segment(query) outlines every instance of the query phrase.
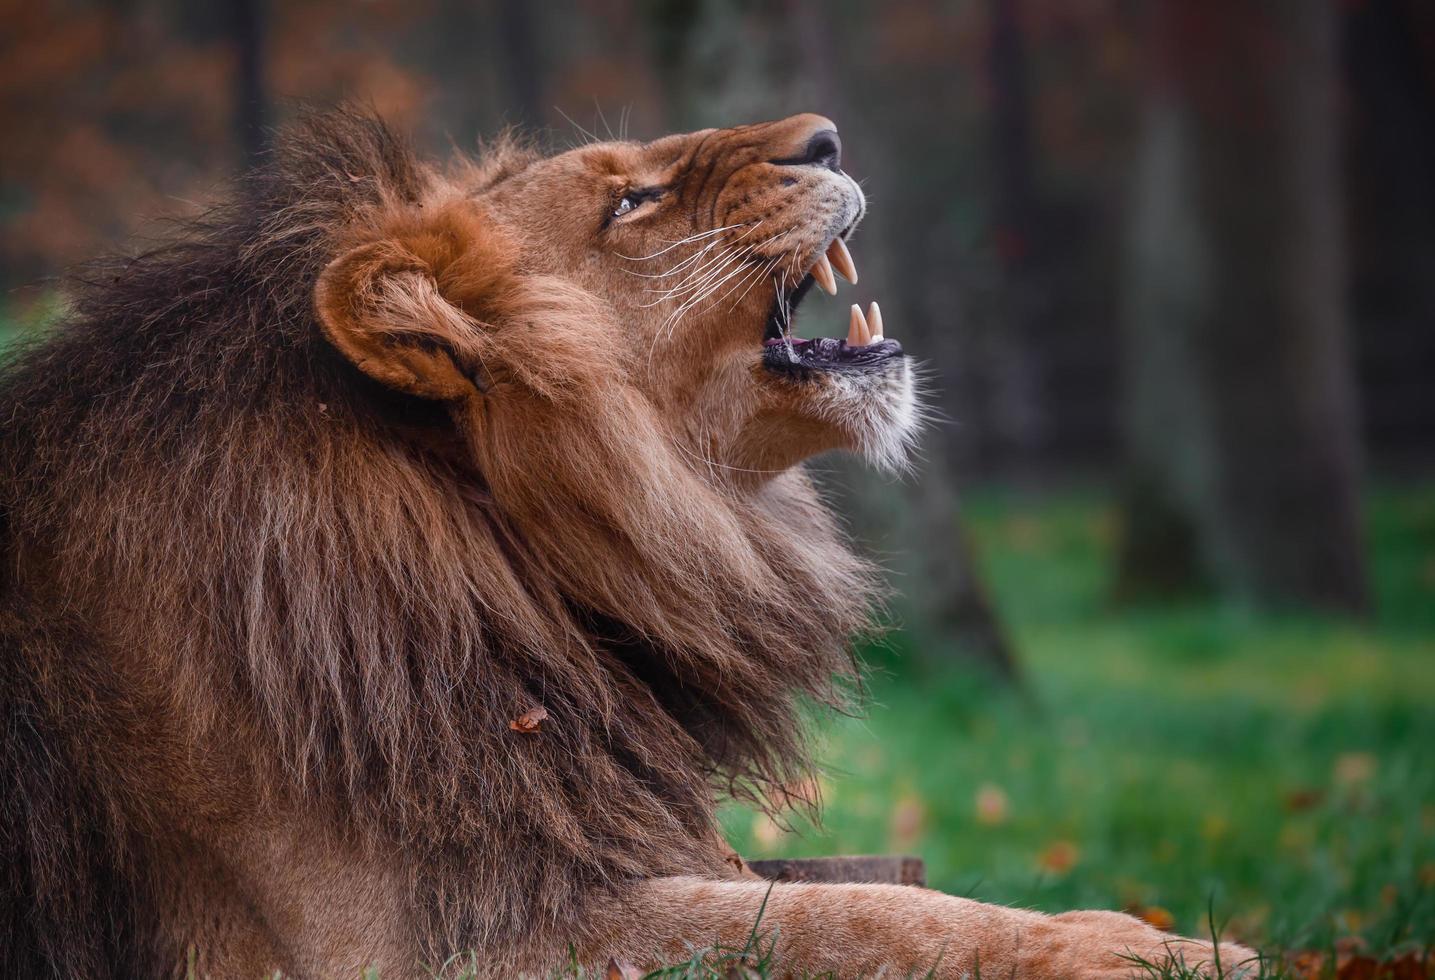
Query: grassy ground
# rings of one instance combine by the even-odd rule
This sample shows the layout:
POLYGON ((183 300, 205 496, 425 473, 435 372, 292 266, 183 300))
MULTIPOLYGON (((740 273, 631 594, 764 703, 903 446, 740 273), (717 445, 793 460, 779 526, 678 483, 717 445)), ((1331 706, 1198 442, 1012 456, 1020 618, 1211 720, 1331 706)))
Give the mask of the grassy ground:
POLYGON ((933 886, 989 900, 1056 911, 1079 906, 1134 909, 1186 933, 1206 933, 1208 907, 1232 934, 1274 950, 1365 949, 1379 957, 1435 945, 1435 487, 1379 491, 1369 502, 1369 525, 1379 606, 1371 624, 1270 616, 1214 605, 1116 612, 1105 601, 1112 526, 1108 509, 1094 496, 1036 500, 986 492, 967 504, 991 583, 1031 677, 1029 702, 1000 693, 959 671, 923 664, 902 635, 872 657, 883 672, 871 687, 875 703, 865 720, 840 722, 829 735, 823 828, 787 832, 737 807, 725 815, 734 844, 751 857, 902 851, 924 856, 933 886))

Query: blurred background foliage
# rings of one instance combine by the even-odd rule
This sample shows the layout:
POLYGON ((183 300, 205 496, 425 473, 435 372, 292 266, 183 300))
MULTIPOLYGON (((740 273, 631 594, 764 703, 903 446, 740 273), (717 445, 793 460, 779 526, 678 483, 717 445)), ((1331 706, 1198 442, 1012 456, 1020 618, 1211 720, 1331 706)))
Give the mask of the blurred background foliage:
MULTIPOLYGON (((1381 946, 1431 943, 1435 908, 1435 383, 1435 7, 1417 0, 782 0, 585 0, 540 4, 511 0, 109 0, 0 0, 0 342, 43 329, 63 303, 62 270, 104 249, 163 233, 162 218, 199 211, 303 103, 366 102, 438 155, 516 125, 559 149, 595 135, 638 138, 817 110, 839 122, 846 169, 862 181, 874 207, 853 245, 863 277, 855 293, 883 301, 891 331, 923 362, 937 413, 914 477, 892 486, 838 459, 819 463, 856 534, 893 572, 892 630, 865 654, 874 666, 871 713, 831 729, 823 791, 825 826, 784 828, 743 810, 728 813, 734 839, 751 854, 909 849, 926 856, 934 885, 1039 907, 1129 906, 1193 930, 1213 900, 1243 935, 1311 946, 1354 935, 1381 946)), ((807 332, 841 333, 840 307, 807 309, 807 332)))

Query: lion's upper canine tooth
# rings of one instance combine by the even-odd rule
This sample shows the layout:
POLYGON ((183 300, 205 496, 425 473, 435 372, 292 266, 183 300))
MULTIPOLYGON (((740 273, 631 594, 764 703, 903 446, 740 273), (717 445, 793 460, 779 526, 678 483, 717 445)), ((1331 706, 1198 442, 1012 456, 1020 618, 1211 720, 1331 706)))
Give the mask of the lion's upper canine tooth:
POLYGON ((835 271, 852 284, 856 284, 858 280, 858 275, 851 255, 842 238, 834 238, 827 250, 826 255, 835 271))
POLYGON ((864 346, 869 343, 869 332, 868 323, 859 305, 853 303, 851 310, 849 332, 847 340, 848 345, 853 347, 864 346))
POLYGON ((811 270, 811 274, 819 285, 830 295, 836 296, 837 289, 832 267, 825 253, 818 260, 811 270))
POLYGON ((870 343, 882 340, 884 336, 883 322, 880 308, 874 300, 870 305, 867 321, 870 325, 871 337, 870 343))

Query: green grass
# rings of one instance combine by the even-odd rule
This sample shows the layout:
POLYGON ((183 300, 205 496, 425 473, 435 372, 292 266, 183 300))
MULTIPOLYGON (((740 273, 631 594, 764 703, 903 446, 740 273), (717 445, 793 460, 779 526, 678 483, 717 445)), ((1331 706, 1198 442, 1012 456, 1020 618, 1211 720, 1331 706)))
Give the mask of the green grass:
POLYGON ((17 343, 39 335, 53 323, 62 311, 63 303, 58 294, 47 293, 23 305, 0 300, 0 364, 5 359, 8 350, 17 343))
POLYGON ((922 661, 903 633, 871 655, 879 669, 866 718, 838 723, 828 735, 823 828, 786 833, 740 807, 727 810, 724 821, 737 848, 751 857, 902 851, 924 856, 933 887, 987 900, 1055 911, 1078 907, 1166 910, 1182 933, 1205 934, 1209 906, 1231 934, 1269 949, 1325 949, 1356 935, 1378 956, 1435 943, 1435 507, 1435 486, 1378 491, 1370 500, 1369 523, 1379 610, 1369 624, 1295 616, 1267 616, 1212 604, 1116 611, 1107 602, 1112 523, 1109 507, 1093 495, 1028 500, 996 492, 980 493, 967 507, 986 573, 1030 676, 1030 699, 1011 697, 963 671, 922 661))

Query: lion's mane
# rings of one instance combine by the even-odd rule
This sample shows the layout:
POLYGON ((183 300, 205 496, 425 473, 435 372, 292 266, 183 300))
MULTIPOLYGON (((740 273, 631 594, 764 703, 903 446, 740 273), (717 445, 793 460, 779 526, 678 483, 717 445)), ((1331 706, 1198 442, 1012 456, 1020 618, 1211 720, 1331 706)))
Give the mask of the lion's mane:
MULTIPOLYGON (((587 901, 629 878, 714 866, 714 787, 734 784, 777 796, 806 768, 801 702, 838 700, 850 672, 845 640, 863 626, 873 587, 867 568, 847 552, 804 474, 790 471, 755 493, 727 492, 678 451, 651 410, 605 365, 602 347, 576 346, 593 305, 537 298, 558 349, 529 352, 550 368, 477 446, 467 444, 443 407, 383 391, 331 350, 315 324, 313 286, 339 240, 376 215, 419 202, 445 174, 426 166, 382 124, 360 113, 333 113, 300 124, 228 203, 147 253, 94 267, 77 290, 66 324, 11 360, 0 383, 0 886, 0 975, 98 975, 142 955, 146 904, 166 885, 147 873, 155 847, 296 806, 324 815, 344 839, 401 855, 430 956, 521 936, 536 922, 579 928, 587 901), (510 723, 537 706, 548 711, 537 732, 514 731, 510 723)), ((504 143, 461 168, 469 190, 508 177, 532 157, 504 143)))

